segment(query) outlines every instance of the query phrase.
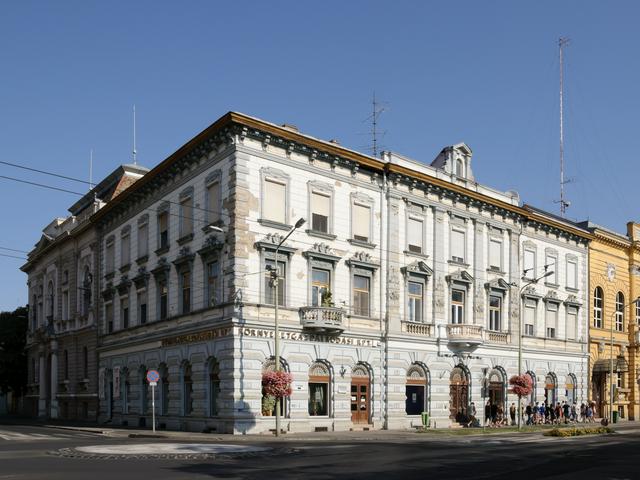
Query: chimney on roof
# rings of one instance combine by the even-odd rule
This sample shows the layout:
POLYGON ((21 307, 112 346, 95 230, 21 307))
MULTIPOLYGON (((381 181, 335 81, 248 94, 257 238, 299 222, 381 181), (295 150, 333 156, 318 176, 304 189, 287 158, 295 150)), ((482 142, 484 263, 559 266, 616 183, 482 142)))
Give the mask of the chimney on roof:
POLYGON ((300 131, 296 125, 284 123, 284 124, 280 125, 284 128, 291 131, 298 132, 300 131))
POLYGON ((336 145, 340 145, 340 142, 336 139, 331 139, 329 142, 336 145))

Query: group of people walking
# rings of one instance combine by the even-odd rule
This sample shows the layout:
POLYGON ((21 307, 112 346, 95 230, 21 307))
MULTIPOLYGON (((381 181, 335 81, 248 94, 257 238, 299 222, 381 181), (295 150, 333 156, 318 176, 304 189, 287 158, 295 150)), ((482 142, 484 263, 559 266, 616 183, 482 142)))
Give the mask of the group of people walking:
POLYGON ((567 402, 558 402, 555 406, 545 402, 539 403, 537 401, 535 405, 530 404, 525 407, 526 425, 547 424, 574 423, 578 422, 587 423, 591 423, 595 421, 594 414, 594 406, 590 403, 582 403, 578 409, 577 403, 570 404, 567 402))

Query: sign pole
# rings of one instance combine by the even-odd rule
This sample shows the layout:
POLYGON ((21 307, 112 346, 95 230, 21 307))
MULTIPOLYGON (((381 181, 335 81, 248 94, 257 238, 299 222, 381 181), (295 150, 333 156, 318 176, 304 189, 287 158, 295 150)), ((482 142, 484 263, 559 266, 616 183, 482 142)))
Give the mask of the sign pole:
POLYGON ((155 382, 152 382, 152 418, 153 432, 155 435, 156 430, 155 411, 155 382))

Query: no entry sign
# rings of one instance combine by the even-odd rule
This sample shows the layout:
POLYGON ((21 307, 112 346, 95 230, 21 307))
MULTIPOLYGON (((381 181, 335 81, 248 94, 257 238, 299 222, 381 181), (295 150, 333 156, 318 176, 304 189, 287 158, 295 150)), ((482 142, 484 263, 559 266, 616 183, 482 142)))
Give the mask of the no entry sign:
POLYGON ((149 370, 146 377, 148 382, 151 383, 157 383, 160 377, 159 372, 156 370, 149 370))

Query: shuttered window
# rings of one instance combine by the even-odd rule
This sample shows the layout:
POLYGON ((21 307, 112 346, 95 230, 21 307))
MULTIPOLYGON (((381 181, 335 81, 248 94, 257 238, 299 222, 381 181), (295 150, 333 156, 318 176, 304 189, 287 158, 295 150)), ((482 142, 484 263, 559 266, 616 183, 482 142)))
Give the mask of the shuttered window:
POLYGON ((535 278, 535 252, 531 250, 524 250, 524 264, 523 266, 524 274, 523 276, 527 278, 535 278))
POLYGON ((193 198, 190 196, 181 200, 180 205, 180 238, 193 232, 193 198))
POLYGON ((553 303, 548 303, 546 309, 546 338, 556 338, 557 330, 558 304, 553 303))
POLYGON ((317 192, 312 192, 311 197, 312 230, 327 233, 329 232, 329 222, 331 207, 331 197, 317 192))
POLYGON ((489 246, 489 267, 494 270, 501 270, 502 266, 502 261, 501 263, 502 255, 502 241, 495 239, 490 239, 489 246))
POLYGON ((451 232, 451 259, 458 262, 464 262, 465 258, 465 233, 460 230, 453 229, 451 232))
POLYGON ((286 184, 267 179, 264 183, 265 187, 264 197, 263 216, 266 219, 281 223, 286 225, 286 184))
POLYGON ((575 340, 577 337, 577 320, 578 308, 570 306, 567 307, 566 324, 566 336, 568 340, 575 340))
POLYGON ((568 260, 567 265, 567 287, 575 289, 577 288, 577 265, 575 261, 568 260))
POLYGON ((354 239, 366 242, 370 242, 370 208, 371 207, 359 204, 353 204, 353 224, 352 226, 354 239))
POLYGON ((423 253, 423 224, 422 220, 413 218, 408 218, 407 233, 408 250, 412 252, 419 253, 423 253))
POLYGON ((216 181, 217 182, 212 183, 207 186, 207 215, 208 223, 214 223, 220 220, 220 183, 216 181))
POLYGON ((524 335, 531 336, 535 335, 535 325, 536 309, 537 303, 533 300, 525 300, 524 319, 524 335))
POLYGON ((547 282, 556 285, 558 282, 558 267, 557 258, 555 254, 548 253, 545 258, 545 264, 546 268, 554 273, 548 277, 547 282))

